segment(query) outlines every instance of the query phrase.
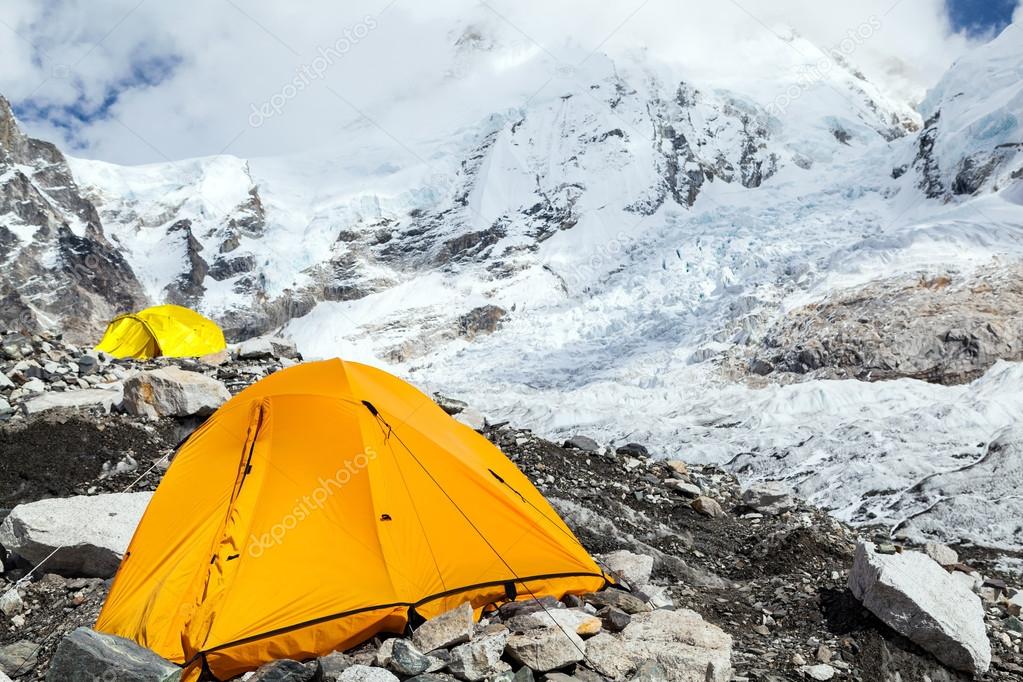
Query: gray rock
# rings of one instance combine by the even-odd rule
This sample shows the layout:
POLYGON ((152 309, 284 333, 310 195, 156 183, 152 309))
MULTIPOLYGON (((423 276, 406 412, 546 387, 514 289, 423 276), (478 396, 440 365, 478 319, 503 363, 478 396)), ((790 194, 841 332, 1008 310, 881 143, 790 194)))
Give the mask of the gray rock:
POLYGON ((24 610, 24 604, 16 586, 5 590, 0 597, 0 612, 9 617, 16 615, 24 610))
POLYGON ((509 665, 501 660, 510 634, 505 631, 477 637, 452 649, 448 667, 454 675, 463 680, 474 681, 486 679, 509 670, 509 665))
POLYGON ((649 451, 644 445, 637 443, 628 443, 617 448, 616 453, 620 455, 645 458, 649 456, 649 451))
POLYGON ((819 664, 810 666, 802 666, 801 671, 806 677, 819 682, 826 682, 834 678, 837 672, 835 668, 826 664, 819 664))
POLYGON ((75 576, 96 577, 109 577, 114 574, 151 497, 152 492, 137 492, 45 499, 15 507, 0 526, 0 545, 35 565, 56 549, 61 548, 45 562, 46 571, 75 576))
POLYGON ((389 671, 382 668, 356 664, 343 671, 337 679, 340 682, 398 682, 399 678, 389 671))
MULTIPOLYGON (((6 645, 0 646, 0 670, 6 674, 14 676, 31 671, 35 666, 37 661, 38 645, 30 640, 19 640, 6 645)), ((55 682, 59 680, 63 682, 64 678, 53 678, 55 682)))
POLYGON ((633 682, 667 682, 669 678, 667 672, 661 664, 655 660, 649 660, 640 664, 630 679, 633 682))
POLYGON ((859 543, 848 581, 851 591, 877 617, 952 668, 975 674, 985 672, 991 664, 991 650, 984 624, 984 615, 980 600, 926 555, 916 552, 906 552, 889 555, 878 554, 872 543, 859 543))
POLYGON ((564 608, 564 604, 552 596, 545 596, 538 599, 530 599, 505 603, 499 609, 499 613, 502 618, 506 620, 518 616, 545 610, 550 610, 564 608))
POLYGON ((639 554, 624 549, 596 556, 603 565, 626 580, 630 585, 635 587, 649 583, 654 563, 653 557, 647 555, 639 554))
POLYGON ((726 515, 724 511, 718 502, 712 498, 701 495, 692 501, 690 505, 694 510, 701 514, 714 518, 720 518, 726 515))
POLYGON ((697 485, 684 481, 676 479, 668 479, 663 483, 668 487, 679 492, 686 497, 693 498, 699 497, 702 493, 701 488, 697 485))
POLYGON ((584 659, 586 646, 582 639, 573 632, 567 632, 559 628, 545 628, 512 635, 508 638, 506 652, 514 660, 535 671, 544 672, 560 669, 584 659))
POLYGON ((596 615, 601 618, 604 629, 613 632, 621 632, 631 621, 631 616, 617 607, 607 606, 599 610, 596 615))
POLYGON ((613 588, 609 588, 600 592, 585 594, 583 598, 585 602, 600 607, 610 606, 621 610, 630 615, 649 611, 653 608, 647 603, 632 594, 613 588))
POLYGON ((454 682, 457 678, 447 674, 441 673, 424 673, 407 679, 405 682, 454 682))
POLYGON ((431 662, 429 658, 416 649, 411 643, 403 639, 395 639, 391 651, 389 666, 396 673, 403 676, 413 676, 426 672, 430 666, 431 662))
POLYGON ((316 682, 322 678, 322 672, 318 661, 305 662, 305 663, 293 660, 283 659, 261 665, 246 682, 316 682))
POLYGON ((318 659, 322 671, 325 682, 337 682, 340 674, 350 667, 355 664, 354 660, 349 656, 341 652, 336 651, 318 659))
POLYGON ((957 552, 949 547, 943 544, 935 542, 926 542, 924 546, 924 553, 940 565, 944 567, 951 566, 959 563, 959 558, 957 552))
POLYGON ((282 358, 295 359, 299 357, 295 343, 287 338, 263 336, 249 339, 238 344, 236 349, 237 355, 240 359, 254 360, 272 358, 282 358))
POLYGON ((764 514, 778 515, 796 508, 796 501, 791 489, 779 482, 764 481, 750 485, 742 494, 741 500, 746 506, 764 514))
POLYGON ((101 680, 105 682, 172 682, 180 679, 181 669, 153 652, 126 639, 80 627, 64 638, 55 651, 46 678, 47 682, 66 682, 80 680, 101 680))
POLYGON ((421 651, 429 652, 436 649, 449 647, 469 641, 473 633, 474 613, 470 604, 466 602, 455 608, 428 620, 417 628, 413 634, 412 639, 413 644, 421 651))
POLYGON ((565 441, 563 447, 571 449, 577 449, 589 453, 595 453, 600 451, 600 445, 594 440, 588 437, 580 435, 577 435, 565 441))
POLYGON ((26 415, 30 416, 53 409, 71 409, 96 408, 109 414, 113 406, 122 402, 122 391, 120 385, 109 389, 95 388, 58 392, 48 392, 32 398, 23 403, 22 410, 26 415))
POLYGON ((687 609, 677 611, 659 610, 635 615, 619 638, 603 632, 587 642, 588 661, 602 674, 616 680, 623 679, 648 661, 655 661, 661 666, 670 682, 728 682, 732 675, 731 657, 732 649, 732 638, 718 627, 704 621, 700 615, 687 609))
POLYGON ((486 425, 485 417, 478 411, 470 407, 468 407, 454 416, 454 419, 477 431, 482 431, 486 425))
POLYGON ((209 415, 231 397, 226 387, 219 381, 198 373, 185 371, 175 366, 170 366, 155 370, 142 372, 126 380, 124 384, 123 407, 128 413, 149 418, 199 416, 209 415))
POLYGON ((540 628, 562 628, 582 636, 594 635, 603 627, 600 619, 581 609, 571 608, 563 608, 561 609, 550 609, 546 611, 538 611, 513 617, 508 622, 508 627, 514 631, 522 631, 540 628))

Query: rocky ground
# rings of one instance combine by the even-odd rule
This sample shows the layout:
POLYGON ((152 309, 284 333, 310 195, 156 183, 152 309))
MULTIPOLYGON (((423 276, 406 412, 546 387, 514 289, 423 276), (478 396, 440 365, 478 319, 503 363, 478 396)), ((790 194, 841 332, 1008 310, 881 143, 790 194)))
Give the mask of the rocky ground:
MULTIPOLYGON (((277 663, 249 676, 254 680, 514 679, 780 680, 946 681, 971 679, 951 666, 967 669, 990 648, 990 667, 977 680, 1023 680, 1023 630, 1019 576, 999 571, 1001 555, 975 546, 908 548, 885 529, 852 529, 773 485, 744 490, 734 476, 716 468, 685 464, 686 452, 648 452, 641 444, 597 444, 582 435, 560 445, 508 424, 486 425, 457 401, 439 400, 446 410, 475 425, 532 479, 588 547, 634 591, 506 608, 475 627, 450 614, 446 626, 465 629, 465 637, 431 639, 426 625, 410 639, 373 640, 353 651, 305 664, 277 663), (950 620, 975 612, 975 618, 951 633, 936 626, 907 629, 886 607, 911 602, 917 625, 950 610, 950 620), (573 629, 579 646, 564 631, 573 629), (913 591, 926 583, 926 595, 913 591)), ((37 500, 154 489, 177 443, 226 395, 293 361, 287 345, 260 340, 227 356, 199 361, 108 362, 54 339, 7 334, 0 339, 0 375, 12 384, 0 390, 8 407, 0 419, 0 506, 16 508, 9 519, 26 518, 37 500), (167 400, 139 403, 140 382, 167 400), (85 390, 114 392, 116 401, 107 396, 76 396, 85 390)), ((74 647, 66 643, 62 661, 50 671, 56 646, 75 628, 94 624, 110 579, 84 564, 65 563, 60 576, 43 566, 27 577, 33 562, 5 550, 0 593, 0 679, 66 679, 74 647)), ((0 529, 0 543, 30 553, 7 522, 0 529)))
POLYGON ((871 381, 908 377, 941 384, 964 384, 982 375, 997 359, 1016 360, 1023 358, 1023 326, 1019 323, 1023 307, 1023 264, 995 262, 970 272, 923 273, 879 280, 837 293, 828 298, 790 311, 766 330, 750 356, 738 359, 734 374, 748 373, 781 381, 812 378, 854 378, 871 381))

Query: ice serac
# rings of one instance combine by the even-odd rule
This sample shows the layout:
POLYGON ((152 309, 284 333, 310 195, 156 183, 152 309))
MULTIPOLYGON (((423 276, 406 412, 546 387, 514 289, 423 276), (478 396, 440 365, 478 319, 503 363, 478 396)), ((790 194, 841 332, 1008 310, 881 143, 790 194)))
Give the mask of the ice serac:
POLYGON ((984 622, 984 612, 979 597, 950 576, 947 571, 923 553, 910 551, 892 554, 879 554, 872 543, 860 543, 857 548, 848 582, 851 592, 877 617, 952 668, 975 674, 986 672, 991 662, 991 649, 984 622))
POLYGON ((927 124, 919 140, 913 164, 917 185, 931 198, 950 198, 1002 189, 1021 177, 1023 169, 1023 123, 1019 115, 1023 107, 1023 72, 1023 41, 1019 37, 1019 23, 1010 26, 991 42, 959 59, 932 90, 920 107, 927 124))
POLYGON ((0 327, 21 330, 59 329, 73 339, 93 339, 107 320, 116 314, 140 307, 145 300, 141 287, 129 262, 118 248, 106 238, 95 206, 82 196, 63 154, 52 144, 26 136, 20 129, 8 102, 0 96, 0 327))

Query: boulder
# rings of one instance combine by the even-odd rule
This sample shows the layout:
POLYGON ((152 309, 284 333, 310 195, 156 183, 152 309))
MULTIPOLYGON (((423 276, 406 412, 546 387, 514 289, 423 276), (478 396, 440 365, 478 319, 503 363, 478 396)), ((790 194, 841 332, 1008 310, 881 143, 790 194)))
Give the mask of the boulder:
POLYGON ((585 656, 586 645, 580 637, 573 632, 555 628, 544 628, 512 635, 508 638, 506 651, 511 658, 534 671, 545 672, 559 669, 583 660, 585 656))
POLYGON ((626 580, 630 586, 638 586, 648 584, 652 572, 654 560, 651 556, 635 553, 624 549, 596 556, 603 565, 626 580))
POLYGON ((267 663, 259 667, 251 676, 247 678, 247 682, 319 682, 323 677, 319 661, 303 662, 285 659, 281 659, 267 663))
POLYGON ((732 675, 731 657, 732 649, 732 638, 718 627, 704 621, 700 614, 683 608, 677 611, 659 610, 635 615, 618 638, 603 632, 587 642, 587 656, 598 672, 615 680, 621 680, 648 661, 655 661, 666 674, 666 679, 672 682, 728 682, 732 675))
POLYGON ((47 682, 66 682, 74 680, 100 680, 107 682, 175 682, 180 679, 181 669, 149 650, 127 639, 94 631, 80 626, 61 641, 52 658, 46 678, 47 682))
POLYGON ((67 575, 91 577, 109 577, 114 574, 151 497, 152 492, 137 492, 45 499, 15 507, 0 526, 0 545, 34 565, 50 555, 56 548, 62 548, 45 562, 46 571, 67 575))
POLYGON ((986 634, 983 609, 980 600, 961 583, 951 578, 945 570, 925 554, 917 552, 905 552, 888 555, 877 553, 872 543, 859 543, 848 581, 851 592, 878 618, 950 667, 973 674, 979 674, 987 671, 991 661, 991 648, 986 634))
POLYGON ((720 518, 725 516, 725 512, 717 501, 709 497, 701 495, 692 501, 690 506, 699 513, 714 518, 720 518))
POLYGON ((93 388, 59 392, 48 392, 29 399, 21 407, 26 416, 30 416, 53 409, 70 409, 97 408, 108 414, 114 405, 121 403, 122 399, 122 389, 118 386, 110 389, 93 388))
MULTIPOLYGON (((25 673, 33 669, 36 665, 39 646, 34 642, 27 640, 20 640, 0 646, 0 672, 13 676, 17 676, 21 673, 25 673)), ((65 678, 55 678, 63 680, 65 678)))
POLYGON ((537 599, 533 598, 517 601, 507 602, 499 607, 499 613, 502 619, 510 619, 516 616, 528 614, 538 611, 559 609, 564 608, 564 604, 557 599, 551 596, 544 596, 537 599))
POLYGON ((796 501, 792 490, 780 482, 766 481, 750 485, 742 494, 741 500, 747 507, 764 514, 777 515, 795 509, 796 501))
POLYGON ((389 671, 382 668, 356 664, 349 667, 340 674, 337 678, 339 682, 398 682, 399 678, 389 671))
POLYGON ((940 565, 944 567, 952 566, 959 563, 959 558, 957 552, 949 547, 943 544, 935 542, 926 542, 924 546, 924 553, 940 565))
POLYGON ((428 620, 417 628, 413 634, 412 641, 418 650, 428 652, 441 648, 447 648, 470 640, 473 632, 474 616, 473 608, 467 601, 459 606, 428 620))
POLYGON ((644 458, 649 457, 649 451, 644 445, 636 443, 628 443, 622 446, 621 446, 616 449, 617 454, 625 456, 640 457, 644 458))
POLYGON ((165 417, 207 416, 232 397, 224 384, 203 374, 183 370, 173 365, 160 369, 142 372, 126 380, 124 384, 123 408, 130 414, 154 419, 165 417))
POLYGON ((648 660, 638 666, 635 672, 630 679, 630 682, 667 682, 668 678, 668 674, 662 665, 655 660, 648 660))
POLYGON ((479 636, 468 642, 460 645, 452 649, 448 667, 452 673, 460 679, 472 682, 487 679, 509 670, 510 666, 501 659, 510 635, 507 631, 503 631, 479 636))
POLYGON ((291 340, 278 337, 264 337, 249 339, 238 344, 236 350, 238 358, 252 360, 272 358, 278 358, 299 359, 299 355, 295 343, 291 340))
POLYGON ((565 441, 563 447, 570 449, 576 449, 588 453, 596 453, 600 451, 600 445, 594 440, 586 436, 578 435, 565 441))

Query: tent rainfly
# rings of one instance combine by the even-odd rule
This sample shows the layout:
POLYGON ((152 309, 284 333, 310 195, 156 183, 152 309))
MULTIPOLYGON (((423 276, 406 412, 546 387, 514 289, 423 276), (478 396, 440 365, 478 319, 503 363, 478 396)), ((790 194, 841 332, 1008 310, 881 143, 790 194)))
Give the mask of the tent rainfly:
POLYGON ((276 658, 306 659, 355 645, 381 632, 399 632, 468 601, 477 612, 508 600, 586 593, 608 585, 608 578, 533 484, 488 440, 443 412, 430 398, 398 378, 368 366, 336 359, 293 366, 261 380, 227 402, 181 446, 137 528, 97 623, 98 630, 128 638, 185 667, 185 680, 197 680, 203 669, 220 680, 233 677, 276 658))
POLYGON ((224 334, 216 323, 187 308, 168 304, 152 307, 135 313, 118 316, 109 323, 103 338, 94 350, 106 352, 118 358, 148 359, 159 356, 176 357, 194 357, 220 352, 226 348, 224 334))

